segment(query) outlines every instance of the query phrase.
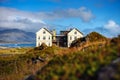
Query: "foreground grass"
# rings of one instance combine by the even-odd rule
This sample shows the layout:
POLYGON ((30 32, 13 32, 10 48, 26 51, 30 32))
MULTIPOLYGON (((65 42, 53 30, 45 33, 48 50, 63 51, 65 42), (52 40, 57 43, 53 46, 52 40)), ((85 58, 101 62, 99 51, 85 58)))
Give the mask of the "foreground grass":
MULTIPOLYGON (((60 55, 62 56, 58 55, 54 56, 54 58, 48 62, 48 64, 40 71, 36 74, 34 80, 39 80, 37 79, 44 80, 94 80, 98 79, 98 73, 97 73, 101 68, 106 66, 110 64, 113 60, 117 59, 120 54, 119 49, 120 51, 120 44, 118 48, 118 46, 116 47, 108 46, 101 48, 95 50, 95 48, 92 48, 87 50, 83 52, 82 51, 72 52, 68 54, 60 55)), ((119 74, 120 76, 120 64, 116 65, 118 66, 118 73, 114 75, 114 79, 117 80, 119 80, 120 79, 119 74)))
POLYGON ((31 49, 33 48, 6 48, 4 49, 0 49, 0 55, 3 54, 24 54, 31 49))
MULTIPOLYGON (((15 53, 20 52, 18 53, 23 53, 25 54, 15 54, 7 56, 0 56, 0 80, 22 80, 26 78, 28 76, 32 74, 34 77, 33 76, 32 80, 94 80, 98 79, 99 70, 104 67, 109 65, 114 60, 120 57, 120 46, 119 41, 113 40, 113 43, 105 44, 102 45, 104 46, 100 46, 97 44, 91 45, 88 47, 84 49, 84 48, 77 47, 79 48, 60 48, 56 46, 48 47, 42 50, 39 50, 39 48, 32 48, 26 49, 28 48, 16 49, 11 49, 3 51, 1 52, 4 53, 9 53, 14 52, 10 50, 13 50, 15 51, 15 53), (36 57, 39 56, 45 60, 45 62, 42 62, 32 63, 31 59, 36 57)), ((116 67, 117 72, 113 77, 114 80, 118 80, 120 79, 119 74, 120 76, 120 64, 117 64, 118 67, 116 67)))
POLYGON ((47 47, 46 49, 42 50, 37 49, 33 48, 19 48, 21 49, 17 48, 5 49, 0 50, 1 54, 0 52, 0 80, 22 80, 26 78, 28 76, 32 74, 35 74, 35 72, 45 65, 50 59, 52 59, 55 54, 55 52, 58 53, 56 52, 62 49, 54 46, 51 47, 47 47), (32 62, 32 59, 37 57, 39 56, 45 60, 45 62, 40 62, 39 60, 36 64, 36 62, 32 62))

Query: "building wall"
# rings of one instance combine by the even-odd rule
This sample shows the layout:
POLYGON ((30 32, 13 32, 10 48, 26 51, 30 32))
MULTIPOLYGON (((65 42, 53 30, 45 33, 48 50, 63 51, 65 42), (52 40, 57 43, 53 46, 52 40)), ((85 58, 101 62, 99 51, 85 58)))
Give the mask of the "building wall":
POLYGON ((36 47, 40 46, 43 42, 44 43, 48 46, 52 46, 52 34, 49 33, 45 28, 41 28, 36 34, 36 47))
POLYGON ((71 30, 67 35, 67 47, 70 47, 71 43, 75 40, 79 38, 82 38, 83 36, 84 35, 77 30, 75 29, 71 30))

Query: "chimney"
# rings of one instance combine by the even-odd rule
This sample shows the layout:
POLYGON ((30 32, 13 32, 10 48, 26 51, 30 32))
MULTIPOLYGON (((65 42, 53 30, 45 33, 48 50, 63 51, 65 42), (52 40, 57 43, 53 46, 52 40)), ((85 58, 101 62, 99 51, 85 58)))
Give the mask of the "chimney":
POLYGON ((52 32, 53 36, 53 40, 56 41, 56 30, 54 28, 52 32))

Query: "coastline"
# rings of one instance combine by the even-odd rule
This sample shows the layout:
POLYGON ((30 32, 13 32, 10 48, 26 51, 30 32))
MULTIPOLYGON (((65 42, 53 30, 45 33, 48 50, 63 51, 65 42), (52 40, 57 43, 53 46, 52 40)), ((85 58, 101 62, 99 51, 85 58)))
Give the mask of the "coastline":
POLYGON ((34 43, 36 42, 0 42, 0 44, 29 44, 34 43))
POLYGON ((0 43, 0 49, 12 48, 16 48, 29 47, 35 47, 36 43, 35 45, 35 42, 23 42, 19 43, 0 43))
POLYGON ((0 49, 8 49, 9 47, 0 46, 0 49))

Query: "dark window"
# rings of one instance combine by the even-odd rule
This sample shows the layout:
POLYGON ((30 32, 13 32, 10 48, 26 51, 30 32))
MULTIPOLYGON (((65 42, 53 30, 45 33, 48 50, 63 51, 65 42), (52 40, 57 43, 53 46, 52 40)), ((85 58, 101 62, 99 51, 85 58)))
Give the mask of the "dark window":
POLYGON ((43 35, 44 34, 47 32, 43 31, 43 35))
POLYGON ((40 40, 40 37, 37 38, 40 40))
POLYGON ((50 42, 49 45, 50 47, 50 42))
POLYGON ((71 46, 71 43, 69 43, 69 46, 71 46))
POLYGON ((37 45, 40 46, 40 43, 37 45))
POLYGON ((74 39, 76 40, 77 38, 75 35, 74 39))
POLYGON ((43 39, 44 40, 47 38, 44 36, 43 39))
POLYGON ((49 35, 49 39, 50 41, 50 37, 49 35))
POLYGON ((76 30, 74 33, 75 34, 77 34, 76 30))

